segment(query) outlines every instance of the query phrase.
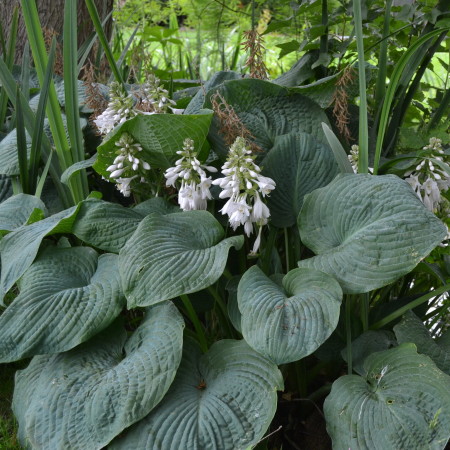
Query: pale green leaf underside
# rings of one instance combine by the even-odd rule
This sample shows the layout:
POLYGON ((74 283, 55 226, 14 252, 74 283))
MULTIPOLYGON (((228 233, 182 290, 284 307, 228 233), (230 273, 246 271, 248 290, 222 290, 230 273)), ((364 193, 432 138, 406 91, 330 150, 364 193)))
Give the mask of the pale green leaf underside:
POLYGON ((111 450, 139 449, 245 449, 259 441, 267 429, 276 411, 277 399, 276 391, 283 388, 283 379, 279 370, 275 365, 253 350, 243 341, 223 340, 214 344, 206 354, 202 355, 199 349, 190 342, 185 347, 181 364, 174 382, 167 394, 158 407, 143 420, 129 429, 123 438, 116 439, 111 446, 111 450))
POLYGON ((213 284, 222 274, 226 264, 229 249, 233 246, 239 249, 243 243, 243 235, 222 239, 224 234, 222 227, 212 215, 205 211, 190 211, 188 212, 176 213, 163 216, 152 214, 143 219, 134 233, 119 253, 119 265, 123 287, 129 308, 140 306, 147 306, 185 294, 199 291, 213 284))
POLYGON ((0 363, 8 362, 39 354, 50 354, 66 351, 87 340, 109 325, 120 313, 126 301, 121 291, 116 255, 106 254, 99 257, 93 249, 85 247, 73 248, 49 248, 37 259, 25 273, 21 281, 21 292, 0 317, 0 363))
POLYGON ((324 411, 327 424, 327 430, 333 441, 333 449, 340 450, 356 449, 361 450, 396 450, 400 449, 417 450, 440 450, 444 448, 450 436, 450 377, 439 370, 429 357, 417 354, 414 344, 404 344, 398 347, 370 355, 366 360, 364 367, 367 377, 352 375, 343 376, 333 383, 332 389, 324 404, 324 411))
POLYGON ((289 133, 275 138, 274 145, 261 164, 264 169, 264 174, 276 181, 276 188, 267 199, 271 214, 271 223, 279 227, 289 227, 295 224, 302 205, 304 196, 316 189, 327 185, 338 173, 338 168, 330 148, 325 144, 315 139, 312 135, 303 133, 289 133))
POLYGON ((330 184, 307 195, 298 219, 298 223, 301 239, 305 245, 315 252, 317 256, 298 262, 300 267, 314 268, 330 274, 339 281, 345 293, 363 293, 386 285, 412 270, 446 236, 446 227, 435 215, 428 211, 406 182, 393 175, 377 176, 368 175, 340 174, 330 184))
POLYGON ((168 169, 180 157, 175 152, 182 149, 184 140, 188 138, 193 139, 196 149, 200 149, 206 139, 211 120, 213 114, 185 115, 163 114, 144 115, 140 114, 117 127, 98 149, 98 157, 93 166, 96 171, 105 177, 109 177, 110 173, 105 169, 110 166, 117 155, 118 148, 115 144, 126 131, 143 147, 138 157, 149 163, 152 168, 168 169))
POLYGON ((409 342, 414 343, 417 347, 418 352, 422 353, 430 357, 441 370, 450 375, 450 347, 440 344, 439 340, 435 340, 431 337, 429 332, 423 323, 416 315, 409 311, 394 328, 395 335, 399 343, 409 342))
POLYGON ((35 209, 39 209, 43 211, 46 209, 44 204, 41 200, 34 196, 25 194, 18 194, 9 198, 0 204, 0 232, 1 234, 12 231, 20 226, 25 225, 35 209))
POLYGON ((1 263, 0 296, 0 302, 6 293, 23 274, 32 263, 38 251, 42 240, 46 235, 54 233, 65 233, 70 232, 74 220, 79 206, 75 206, 37 222, 18 228, 4 237, 0 243, 1 263))
POLYGON ((339 283, 327 274, 311 269, 295 269, 289 272, 283 279, 283 288, 275 283, 262 272, 257 266, 253 266, 243 275, 238 288, 238 299, 239 309, 242 313, 241 324, 243 336, 250 346, 276 363, 281 364, 292 362, 300 359, 314 352, 330 335, 336 327, 339 319, 340 308, 342 293, 339 283))
POLYGON ((182 333, 184 322, 177 309, 169 302, 149 309, 144 321, 127 341, 127 334, 118 321, 88 342, 68 352, 51 356, 47 355, 34 357, 28 368, 17 373, 13 404, 13 409, 19 423, 19 436, 21 444, 32 449, 37 448, 57 450, 100 450, 127 427, 144 417, 159 403, 174 379, 182 355, 182 333))

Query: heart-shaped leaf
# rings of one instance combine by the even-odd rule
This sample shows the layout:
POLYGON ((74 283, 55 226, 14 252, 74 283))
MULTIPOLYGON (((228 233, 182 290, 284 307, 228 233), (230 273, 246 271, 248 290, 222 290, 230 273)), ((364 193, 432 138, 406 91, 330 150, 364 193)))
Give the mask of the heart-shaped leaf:
POLYGON ((450 377, 439 370, 429 357, 417 354, 414 344, 404 344, 398 347, 370 355, 363 365, 367 374, 365 378, 355 375, 347 375, 334 382, 331 392, 325 401, 324 408, 328 431, 333 441, 333 448, 366 450, 379 449, 405 449, 416 450, 431 449, 436 450, 444 448, 450 436, 450 377))
POLYGON ((9 198, 0 204, 0 234, 5 234, 27 223, 33 212, 37 209, 44 211, 46 209, 44 204, 41 200, 34 196, 25 194, 18 194, 9 198))
POLYGON ((121 291, 116 255, 106 254, 99 256, 93 249, 86 247, 49 248, 34 262, 21 279, 21 292, 0 317, 0 362, 8 362, 34 355, 66 351, 85 341, 109 325, 119 314, 125 304, 125 299, 121 291))
POLYGON ((118 253, 137 228, 141 220, 147 215, 152 213, 161 214, 167 214, 179 211, 179 208, 168 203, 163 198, 156 197, 139 204, 134 208, 127 208, 119 204, 106 202, 101 200, 93 200, 85 201, 81 206, 72 230, 73 234, 85 242, 102 250, 114 253, 118 253))
POLYGON ((258 442, 266 431, 276 411, 277 397, 276 391, 283 388, 283 377, 275 365, 253 350, 243 341, 224 340, 215 343, 207 353, 202 355, 199 349, 191 343, 185 347, 181 364, 174 382, 161 404, 144 419, 133 427, 121 438, 116 439, 111 446, 111 450, 140 449, 246 449, 258 442))
MULTIPOLYGON (((399 343, 409 342, 414 343, 417 347, 418 352, 429 356, 441 370, 450 375, 450 347, 448 344, 448 338, 442 339, 442 344, 439 339, 435 341, 430 335, 428 330, 420 319, 413 313, 410 310, 394 328, 395 335, 399 343)), ((444 333, 450 335, 450 331, 448 330, 444 333)))
POLYGON ((327 274, 311 269, 295 269, 289 272, 283 279, 281 287, 265 275, 257 266, 253 266, 243 275, 238 288, 238 299, 239 309, 242 313, 241 324, 243 336, 250 346, 279 365, 298 360, 312 353, 327 339, 336 327, 338 322, 342 297, 342 291, 337 281, 327 274))
POLYGON ((6 293, 23 274, 32 263, 36 256, 42 240, 46 235, 60 233, 65 233, 70 232, 79 207, 78 205, 51 216, 45 219, 18 228, 4 237, 0 243, 1 264, 0 295, 0 305, 6 293))
POLYGON ((98 148, 98 157, 93 166, 95 170, 103 176, 108 177, 112 174, 106 170, 112 163, 116 156, 117 147, 115 144, 126 131, 143 147, 139 158, 149 163, 152 168, 168 169, 180 157, 175 152, 182 149, 184 139, 189 138, 193 139, 197 149, 201 148, 206 139, 213 114, 185 115, 164 114, 140 115, 128 120, 114 130, 109 137, 98 148))
POLYGON ((274 145, 261 164, 264 168, 264 174, 276 181, 276 188, 271 194, 268 200, 268 204, 271 214, 271 223, 279 227, 289 227, 295 224, 302 205, 304 196, 316 189, 325 186, 339 173, 337 163, 329 146, 315 139, 312 135, 303 133, 289 133, 275 138, 274 145))
MULTIPOLYGON (((271 149, 277 136, 290 133, 305 133, 310 134, 316 139, 322 142, 326 142, 321 126, 322 122, 329 123, 325 113, 315 102, 300 94, 289 92, 288 88, 266 81, 251 78, 246 79, 227 81, 211 90, 207 94, 204 107, 212 109, 211 96, 218 92, 234 110, 243 124, 250 132, 259 146, 265 151, 271 149)), ((228 148, 224 143, 222 136, 218 131, 221 127, 216 117, 213 121, 213 132, 209 133, 209 138, 219 156, 225 158, 228 152, 228 148)))
POLYGON ((433 214, 427 210, 408 184, 394 175, 376 176, 365 174, 340 174, 330 184, 307 195, 298 219, 298 223, 301 239, 318 256, 298 262, 298 266, 313 268, 333 275, 340 283, 345 293, 363 293, 386 285, 409 272, 437 245, 443 240, 447 233, 445 225, 433 214))
POLYGON ((19 423, 19 437, 21 444, 28 447, 57 450, 76 449, 101 449, 124 429, 144 417, 159 403, 174 379, 182 355, 182 333, 184 322, 177 309, 170 302, 149 309, 144 321, 128 340, 126 331, 116 322, 90 341, 68 352, 55 355, 44 355, 35 357, 27 368, 16 375, 16 385, 13 401, 13 409, 19 423))
POLYGON ((129 307, 146 306, 177 297, 178 295, 199 291, 213 284, 222 274, 227 260, 228 252, 231 247, 240 248, 243 243, 243 236, 235 236, 222 240, 224 232, 221 226, 211 214, 205 211, 190 211, 162 216, 152 214, 143 219, 134 233, 119 253, 119 265, 123 287, 129 307))

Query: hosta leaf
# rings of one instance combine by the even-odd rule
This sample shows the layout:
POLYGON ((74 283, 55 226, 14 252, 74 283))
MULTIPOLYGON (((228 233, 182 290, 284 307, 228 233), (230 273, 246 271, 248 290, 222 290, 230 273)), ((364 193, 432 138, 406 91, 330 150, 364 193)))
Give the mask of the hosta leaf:
POLYGON ((207 353, 202 355, 199 349, 191 343, 185 347, 181 364, 174 382, 167 394, 158 407, 144 419, 133 427, 121 438, 116 439, 111 446, 111 450, 140 449, 245 449, 257 443, 266 431, 276 411, 277 396, 276 391, 283 388, 283 379, 279 370, 275 365, 253 350, 243 341, 224 340, 215 343, 207 353))
POLYGON ((420 319, 413 313, 410 310, 394 328, 395 335, 399 343, 409 342, 414 343, 417 347, 418 352, 422 353, 430 357, 441 370, 450 375, 450 348, 444 344, 443 346, 439 341, 435 341, 430 335, 428 330, 420 319))
MULTIPOLYGON (((319 141, 326 142, 321 126, 322 122, 328 123, 326 115, 316 103, 303 95, 291 92, 286 88, 270 82, 257 79, 240 79, 226 82, 208 92, 204 107, 211 108, 211 96, 218 92, 223 96, 227 103, 231 105, 242 122, 253 136, 255 141, 265 152, 273 147, 276 136, 291 133, 305 133, 310 134, 319 141)), ((228 154, 228 148, 224 143, 222 137, 218 131, 221 127, 217 119, 213 119, 214 130, 210 133, 209 138, 214 145, 214 149, 222 158, 228 154)))
POLYGON ((185 109, 184 114, 199 114, 203 106, 205 98, 205 93, 217 86, 221 84, 225 81, 239 79, 241 78, 241 74, 231 71, 219 71, 214 74, 202 87, 196 94, 185 109))
POLYGON ((46 209, 44 204, 41 200, 34 196, 25 194, 18 194, 9 198, 0 204, 0 234, 5 234, 27 223, 30 217, 37 208, 43 211, 46 209))
POLYGON ((9 362, 37 354, 56 353, 68 350, 85 341, 109 325, 119 314, 125 304, 125 299, 121 291, 116 255, 106 254, 99 256, 93 249, 86 247, 72 247, 74 248, 47 249, 31 266, 25 273, 21 281, 21 292, 0 317, 0 362, 9 362))
POLYGON ((428 211, 406 182, 393 175, 375 176, 364 174, 340 174, 330 184, 307 195, 298 219, 299 231, 303 243, 318 255, 298 263, 300 267, 314 268, 333 275, 340 283, 345 293, 363 293, 386 285, 412 270, 446 236, 446 227, 435 215, 428 211))
POLYGON ((74 223, 72 231, 76 236, 85 242, 98 248, 113 253, 118 253, 134 232, 142 219, 147 215, 152 213, 164 215, 180 210, 175 206, 170 204, 162 198, 153 198, 139 204, 134 208, 128 208, 116 203, 111 203, 100 200, 90 200, 85 202, 81 205, 80 210, 74 223))
POLYGON ((37 448, 57 450, 94 450, 101 449, 124 429, 145 416, 159 403, 173 381, 181 358, 183 321, 177 309, 170 302, 149 309, 144 321, 128 340, 126 332, 117 322, 86 343, 68 352, 55 355, 45 355, 34 357, 28 368, 16 374, 16 387, 14 392, 13 409, 19 423, 19 441, 28 448, 37 448))
POLYGON ((227 310, 229 318, 232 324, 236 330, 242 333, 241 322, 241 318, 242 316, 238 306, 237 292, 240 279, 240 276, 235 276, 227 283, 226 288, 228 293, 227 310))
POLYGON ((234 246, 238 249, 243 245, 243 235, 223 239, 224 232, 221 226, 211 214, 205 211, 190 211, 181 213, 176 213, 163 216, 152 214, 143 219, 135 232, 119 253, 119 264, 124 292, 127 298, 128 307, 146 306, 177 297, 178 295, 199 291, 211 285, 221 276, 226 264, 229 249, 234 246))
POLYGON ((439 370, 429 357, 417 354, 414 344, 404 344, 398 347, 370 355, 363 365, 367 374, 365 378, 355 375, 343 376, 333 383, 332 389, 324 404, 324 411, 327 424, 327 430, 333 441, 333 448, 337 450, 346 450, 350 449, 367 450, 377 449, 390 450, 404 449, 413 450, 421 450, 425 449, 436 450, 444 448, 450 436, 450 377, 439 370))
MULTIPOLYGON (((364 361, 370 354, 388 349, 397 345, 394 335, 391 331, 383 330, 378 330, 376 331, 370 330, 357 337, 351 344, 352 358, 352 366, 354 371, 363 376, 365 376, 364 367, 364 361)), ((347 362, 347 349, 345 348, 340 351, 342 358, 347 362)))
POLYGON ((60 233, 66 233, 71 231, 72 225, 79 207, 75 206, 37 222, 18 228, 4 237, 0 243, 1 264, 0 295, 0 303, 5 294, 24 273, 32 263, 37 254, 42 240, 46 235, 60 233))
POLYGON ((298 360, 312 353, 328 338, 338 324, 342 292, 339 283, 327 274, 311 269, 295 269, 289 272, 283 279, 281 287, 265 275, 257 266, 253 266, 242 276, 238 289, 238 299, 239 309, 242 313, 241 324, 243 336, 250 346, 273 361, 277 364, 282 364, 298 360))
POLYGON ((11 180, 9 177, 0 174, 0 202, 3 202, 8 198, 13 195, 12 188, 11 180))
POLYGON ((213 114, 185 115, 163 114, 144 115, 140 114, 122 124, 113 131, 107 140, 103 141, 102 145, 98 147, 98 157, 93 166, 96 171, 105 177, 109 177, 110 173, 106 169, 110 166, 117 155, 118 148, 115 144, 125 131, 129 134, 141 145, 143 150, 139 154, 139 158, 149 163, 151 167, 165 169, 170 168, 179 157, 176 152, 182 149, 184 139, 189 138, 194 140, 195 147, 198 151, 205 141, 213 114))
POLYGON ((303 133, 289 133, 275 138, 274 145, 261 164, 264 168, 264 174, 276 181, 276 188, 267 200, 271 213, 271 222, 277 227, 289 227, 295 224, 302 205, 304 196, 316 189, 327 185, 338 173, 338 167, 332 152, 328 145, 316 140, 312 135, 303 133))

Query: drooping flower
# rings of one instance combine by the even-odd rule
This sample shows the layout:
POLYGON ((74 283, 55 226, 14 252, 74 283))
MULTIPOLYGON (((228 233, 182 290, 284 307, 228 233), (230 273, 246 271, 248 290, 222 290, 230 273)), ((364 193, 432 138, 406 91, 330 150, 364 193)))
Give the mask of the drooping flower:
POLYGON ((149 114, 153 114, 166 113, 170 107, 174 112, 179 111, 172 108, 176 103, 170 99, 168 91, 161 86, 160 81, 154 74, 150 74, 147 79, 146 82, 133 92, 138 100, 138 109, 149 114))
POLYGON ((421 154, 422 160, 414 169, 405 173, 405 179, 411 186, 416 194, 430 211, 437 213, 443 213, 445 208, 446 201, 442 194, 450 188, 450 176, 440 165, 448 163, 445 160, 446 156, 442 147, 442 140, 433 137, 429 139, 429 144, 423 147, 421 154))
POLYGON ((261 234, 262 226, 266 225, 270 216, 270 211, 261 198, 267 196, 275 187, 275 183, 271 178, 260 175, 261 170, 259 166, 255 164, 251 150, 246 147, 246 143, 244 138, 238 137, 232 145, 228 154, 227 160, 222 167, 222 173, 224 177, 216 179, 212 183, 220 186, 222 190, 218 197, 225 199, 229 198, 221 210, 222 214, 228 215, 230 225, 235 231, 239 225, 243 225, 245 234, 249 237, 254 230, 254 225, 260 228, 258 234, 252 253, 254 254, 258 251, 261 239, 261 234))
POLYGON ((110 86, 110 100, 105 111, 96 118, 94 122, 102 134, 107 134, 113 130, 115 126, 137 115, 133 108, 133 100, 132 96, 128 94, 119 83, 113 82, 110 86))
POLYGON ((210 191, 211 181, 211 177, 207 175, 206 171, 213 172, 218 171, 213 167, 201 164, 197 157, 197 153, 194 149, 194 141, 191 139, 185 139, 183 144, 183 149, 176 153, 182 157, 175 162, 175 166, 168 169, 165 171, 166 185, 176 187, 177 183, 181 181, 178 196, 179 207, 185 211, 194 210, 205 210, 207 206, 207 200, 212 198, 210 191))
POLYGON ((115 144, 119 148, 116 152, 117 156, 114 160, 113 164, 106 169, 110 174, 110 178, 114 179, 117 183, 117 187, 122 194, 126 197, 130 196, 131 192, 131 182, 140 177, 141 181, 146 172, 151 168, 149 164, 137 155, 142 151, 142 147, 138 143, 134 141, 133 137, 127 133, 123 133, 120 138, 115 144))

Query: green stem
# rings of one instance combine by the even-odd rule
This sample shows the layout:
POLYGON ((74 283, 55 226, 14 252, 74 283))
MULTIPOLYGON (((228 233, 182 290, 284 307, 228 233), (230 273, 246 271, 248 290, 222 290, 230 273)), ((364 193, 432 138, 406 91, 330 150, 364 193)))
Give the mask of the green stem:
POLYGON ((364 47, 362 25, 361 0, 353 0, 354 19, 358 54, 359 93, 360 98, 359 113, 359 150, 358 173, 368 173, 368 130, 367 107, 366 88, 365 67, 364 47))
POLYGON ((200 346, 201 350, 206 353, 208 349, 207 342, 203 327, 200 321, 196 312, 195 311, 189 298, 186 294, 182 294, 180 297, 187 312, 190 319, 194 326, 200 346))
POLYGON ((369 328, 368 321, 369 323, 369 314, 370 298, 369 293, 365 293, 360 295, 361 303, 361 319, 363 328, 363 332, 366 332, 369 328))
POLYGON ((285 228, 283 229, 284 233, 284 239, 285 249, 286 267, 286 273, 288 273, 290 269, 289 258, 289 245, 288 232, 287 228, 285 228))
POLYGON ((352 341, 351 318, 351 312, 352 304, 351 297, 347 295, 345 306, 345 314, 346 336, 346 340, 347 342, 346 347, 346 351, 348 370, 348 375, 351 375, 353 371, 352 362, 352 341))
POLYGON ((213 287, 209 286, 207 289, 208 291, 213 297, 218 307, 219 318, 222 328, 227 336, 231 337, 231 338, 235 337, 234 329, 230 323, 228 316, 228 312, 227 307, 221 297, 213 287))
POLYGON ((430 299, 434 297, 438 296, 446 292, 450 291, 450 284, 447 284, 425 295, 418 298, 404 306, 395 311, 379 321, 372 325, 370 328, 374 330, 381 328, 396 319, 400 317, 405 313, 410 310, 424 303, 430 299))
POLYGON ((261 267, 263 271, 268 276, 270 269, 271 257, 272 253, 272 249, 275 243, 277 232, 277 231, 276 227, 271 226, 269 234, 264 250, 264 254, 262 258, 262 262, 261 267))

